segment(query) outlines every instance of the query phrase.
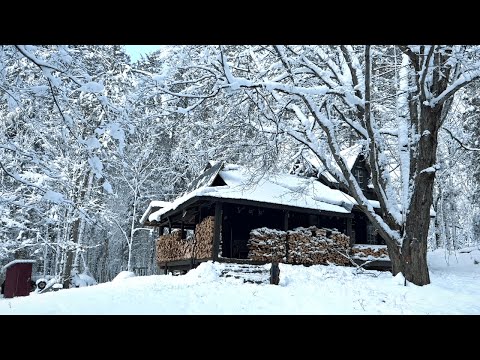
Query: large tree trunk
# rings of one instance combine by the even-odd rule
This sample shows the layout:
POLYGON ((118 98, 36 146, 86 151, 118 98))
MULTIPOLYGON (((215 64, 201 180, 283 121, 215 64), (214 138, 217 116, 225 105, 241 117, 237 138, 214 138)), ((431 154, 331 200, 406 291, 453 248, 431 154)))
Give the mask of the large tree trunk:
POLYGON ((427 245, 430 220, 430 211, 433 200, 433 191, 435 176, 434 166, 436 162, 436 157, 438 133, 438 129, 440 122, 441 106, 433 109, 427 106, 422 106, 420 126, 420 134, 422 135, 418 143, 418 152, 416 172, 414 179, 414 188, 409 208, 407 213, 400 259, 393 259, 392 266, 394 275, 401 271, 405 277, 406 280, 417 285, 425 285, 430 283, 429 273, 427 263, 427 245))

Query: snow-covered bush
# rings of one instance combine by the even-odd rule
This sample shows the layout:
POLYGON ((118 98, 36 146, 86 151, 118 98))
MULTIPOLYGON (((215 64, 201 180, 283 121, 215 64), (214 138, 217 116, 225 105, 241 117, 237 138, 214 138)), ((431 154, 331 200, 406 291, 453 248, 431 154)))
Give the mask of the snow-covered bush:
POLYGON ((134 272, 128 271, 121 271, 113 280, 112 278, 112 282, 115 282, 123 280, 127 278, 134 277, 136 276, 134 272))
POLYGON ((88 267, 87 266, 83 272, 84 273, 74 274, 72 277, 71 283, 72 287, 77 287, 75 288, 81 287, 95 285, 97 284, 97 281, 95 280, 90 272, 88 267))

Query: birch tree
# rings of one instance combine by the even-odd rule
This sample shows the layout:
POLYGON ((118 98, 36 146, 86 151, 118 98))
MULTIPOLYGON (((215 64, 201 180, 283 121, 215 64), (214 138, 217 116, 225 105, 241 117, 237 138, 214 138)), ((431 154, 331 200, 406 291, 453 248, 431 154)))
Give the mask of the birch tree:
POLYGON ((99 202, 94 199, 98 187, 107 193, 112 187, 102 172, 105 160, 112 151, 121 151, 124 137, 125 115, 121 95, 114 91, 119 88, 111 85, 121 70, 121 51, 118 47, 82 46, 2 46, 0 56, 2 62, 0 88, 1 96, 6 100, 2 105, 2 126, 5 130, 5 136, 0 139, 1 156, 0 161, 3 184, 17 189, 15 197, 10 196, 9 207, 23 205, 32 216, 34 209, 43 226, 33 226, 31 220, 24 225, 25 231, 19 225, 17 211, 8 211, 10 229, 30 238, 33 247, 50 248, 56 255, 56 272, 62 273, 67 287, 71 265, 78 261, 79 244, 85 227, 85 220, 95 226, 99 225, 94 215, 98 210, 99 202), (25 204, 26 198, 33 200, 25 204), (8 159, 19 159, 12 162, 8 159))

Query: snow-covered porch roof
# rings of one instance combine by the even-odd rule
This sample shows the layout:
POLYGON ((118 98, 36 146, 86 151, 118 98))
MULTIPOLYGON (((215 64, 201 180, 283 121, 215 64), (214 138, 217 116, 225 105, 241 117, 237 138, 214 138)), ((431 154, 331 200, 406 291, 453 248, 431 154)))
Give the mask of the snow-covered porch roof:
POLYGON ((198 182, 199 186, 175 200, 170 204, 150 213, 153 205, 149 207, 142 217, 142 224, 148 219, 149 222, 158 222, 164 214, 177 208, 191 199, 201 197, 223 199, 244 200, 261 203, 281 205, 288 207, 304 208, 341 214, 350 214, 354 204, 356 203, 354 199, 340 190, 332 189, 313 178, 304 178, 288 174, 265 175, 260 180, 252 182, 248 170, 238 165, 220 163, 218 169, 212 169, 211 174, 207 174, 208 180, 198 182), (217 180, 219 176, 222 181, 217 180), (226 185, 217 185, 221 183, 226 185))

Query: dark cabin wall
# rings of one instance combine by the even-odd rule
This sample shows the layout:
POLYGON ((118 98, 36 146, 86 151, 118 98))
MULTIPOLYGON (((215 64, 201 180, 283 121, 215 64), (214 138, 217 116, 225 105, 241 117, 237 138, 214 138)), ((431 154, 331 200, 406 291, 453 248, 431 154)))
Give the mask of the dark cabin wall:
POLYGON ((198 217, 196 220, 196 223, 198 223, 202 221, 205 218, 209 216, 215 216, 215 204, 208 204, 200 206, 198 217))
POLYGON ((354 218, 352 222, 352 235, 354 239, 354 243, 357 244, 366 244, 366 224, 367 220, 363 214, 359 212, 355 213, 354 218))
POLYGON ((385 245, 385 242, 372 225, 364 214, 359 211, 353 211, 354 217, 352 224, 352 230, 355 244, 364 244, 381 245, 385 245))
POLYGON ((292 230, 298 227, 306 227, 313 226, 330 228, 345 233, 347 232, 347 222, 346 218, 289 211, 287 220, 289 225, 285 228, 285 210, 233 204, 224 203, 222 217, 223 221, 222 226, 222 257, 246 259, 248 255, 248 248, 247 243, 250 236, 250 231, 257 228, 266 227, 271 229, 284 230, 292 230))
POLYGON ((222 257, 246 259, 248 254, 247 242, 249 238, 251 230, 256 228, 265 227, 276 229, 283 229, 284 215, 282 210, 234 204, 224 203, 223 209, 222 240, 222 257))

